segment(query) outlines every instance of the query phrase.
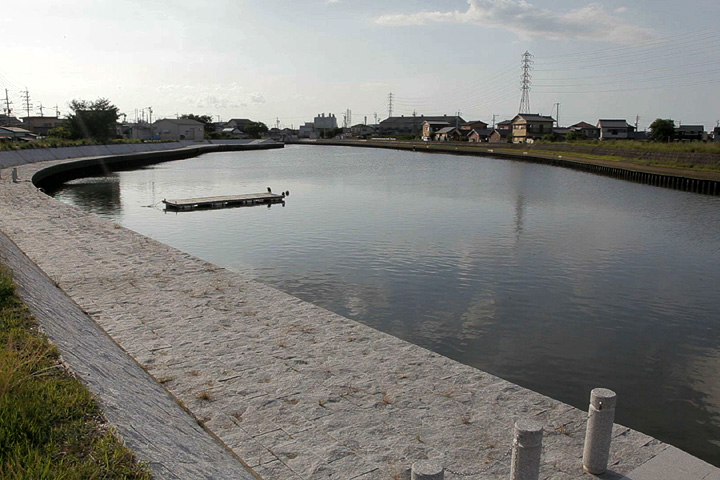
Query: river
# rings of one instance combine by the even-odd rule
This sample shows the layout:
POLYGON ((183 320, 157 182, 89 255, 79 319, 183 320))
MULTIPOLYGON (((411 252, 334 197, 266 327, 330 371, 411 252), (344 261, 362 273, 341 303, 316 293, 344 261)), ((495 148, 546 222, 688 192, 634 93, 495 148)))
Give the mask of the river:
POLYGON ((293 145, 281 150, 218 153, 67 183, 52 193, 58 198, 209 261, 244 274, 330 310, 585 410, 591 388, 603 386, 619 393, 616 421, 658 438, 720 466, 720 198, 643 185, 557 167, 497 159, 370 149, 293 145), (276 191, 290 191, 286 204, 174 213, 162 211, 161 199, 263 192, 269 187, 276 191))

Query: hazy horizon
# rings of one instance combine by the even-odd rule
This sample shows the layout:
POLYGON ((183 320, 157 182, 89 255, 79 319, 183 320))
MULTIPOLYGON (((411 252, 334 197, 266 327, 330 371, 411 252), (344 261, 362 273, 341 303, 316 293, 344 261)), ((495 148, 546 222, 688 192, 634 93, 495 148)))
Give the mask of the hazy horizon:
POLYGON ((452 115, 459 111, 466 120, 500 121, 516 115, 520 100, 520 55, 529 50, 535 57, 530 103, 532 112, 556 116, 559 102, 561 126, 604 118, 624 118, 644 129, 656 118, 670 118, 684 124, 702 124, 710 131, 720 118, 720 98, 713 89, 720 81, 720 60, 714 54, 720 38, 720 5, 717 1, 697 0, 692 6, 664 0, 612 1, 597 2, 558 0, 453 0, 439 4, 425 0, 408 2, 325 0, 259 2, 220 0, 210 5, 187 1, 65 1, 40 0, 27 4, 8 4, 0 21, 6 39, 0 71, 0 111, 4 111, 4 89, 8 90, 15 116, 27 115, 20 91, 28 89, 36 116, 42 103, 45 115, 54 115, 55 104, 65 116, 70 100, 107 98, 133 121, 136 110, 152 107, 154 119, 192 113, 221 119, 246 118, 296 128, 320 113, 335 113, 340 124, 347 109, 352 111, 352 124, 371 122, 388 116, 388 93, 393 92, 394 115, 452 115))

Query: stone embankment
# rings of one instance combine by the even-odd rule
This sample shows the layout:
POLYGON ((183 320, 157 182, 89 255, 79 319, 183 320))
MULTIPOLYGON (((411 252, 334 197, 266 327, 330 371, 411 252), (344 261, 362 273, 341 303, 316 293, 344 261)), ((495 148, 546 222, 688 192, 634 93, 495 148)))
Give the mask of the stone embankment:
MULTIPOLYGON (((72 368, 90 385, 130 447, 151 464, 157 478, 211 478, 212 458, 229 461, 217 448, 230 450, 237 465, 221 478, 310 479, 404 479, 414 461, 430 460, 446 467, 446 479, 471 478, 508 478, 514 422, 522 418, 540 422, 544 429, 540 478, 569 479, 584 477, 581 465, 587 413, 350 320, 182 252, 46 196, 27 180, 48 167, 69 166, 66 160, 18 166, 21 183, 12 183, 5 168, 0 185, 0 229, 18 250, 9 263, 22 263, 21 252, 45 273, 44 286, 37 287, 37 275, 20 275, 21 292, 39 298, 30 304, 72 368), (56 309, 58 291, 49 292, 56 285, 75 307, 76 324, 64 322, 64 309, 56 309), (117 357, 120 348, 146 371, 108 368, 110 364, 129 364, 117 357), (116 346, 84 333, 100 326, 116 346), (169 398, 186 408, 188 417, 177 416, 177 408, 155 400, 169 398), (465 478, 451 472, 478 474, 465 478), (190 428, 195 420, 204 430, 190 428)), ((720 479, 715 468, 637 431, 615 424, 607 478, 642 480, 665 478, 720 479)))

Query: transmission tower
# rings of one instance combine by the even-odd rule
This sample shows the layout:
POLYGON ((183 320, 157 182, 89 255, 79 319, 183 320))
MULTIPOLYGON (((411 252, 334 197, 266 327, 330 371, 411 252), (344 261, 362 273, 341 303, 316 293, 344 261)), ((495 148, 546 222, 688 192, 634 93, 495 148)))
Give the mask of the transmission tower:
POLYGON ((533 56, 527 50, 522 56, 521 64, 522 70, 521 83, 522 95, 520 104, 519 113, 530 113, 530 103, 529 92, 530 90, 532 77, 530 73, 533 63, 533 56))
POLYGON ((392 117, 393 115, 393 93, 389 93, 388 98, 388 118, 392 117))

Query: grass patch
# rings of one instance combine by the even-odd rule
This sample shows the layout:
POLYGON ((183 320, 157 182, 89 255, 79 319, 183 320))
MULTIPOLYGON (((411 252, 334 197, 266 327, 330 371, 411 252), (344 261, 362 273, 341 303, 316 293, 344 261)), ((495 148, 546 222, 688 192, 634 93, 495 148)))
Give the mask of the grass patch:
POLYGON ((632 140, 584 140, 580 141, 560 142, 538 142, 545 145, 559 144, 576 145, 592 147, 615 148, 615 149, 658 152, 700 153, 707 153, 720 154, 720 143, 694 141, 696 142, 647 142, 632 140))
POLYGON ((66 370, 59 360, 58 352, 39 331, 37 325, 27 309, 15 294, 11 272, 0 265, 0 479, 94 479, 107 478, 130 479, 152 479, 146 467, 137 463, 132 452, 123 446, 107 425, 97 404, 85 387, 66 370))
POLYGON ((0 151, 5 151, 48 148, 75 147, 92 145, 117 144, 157 143, 167 143, 174 142, 170 140, 156 141, 145 141, 137 139, 116 139, 112 140, 108 143, 103 143, 88 139, 74 140, 70 140, 52 137, 48 137, 43 139, 29 142, 0 142, 0 151))

